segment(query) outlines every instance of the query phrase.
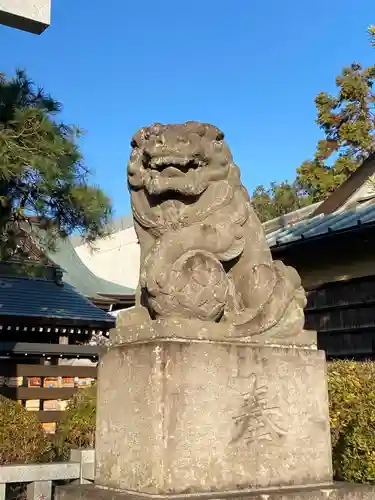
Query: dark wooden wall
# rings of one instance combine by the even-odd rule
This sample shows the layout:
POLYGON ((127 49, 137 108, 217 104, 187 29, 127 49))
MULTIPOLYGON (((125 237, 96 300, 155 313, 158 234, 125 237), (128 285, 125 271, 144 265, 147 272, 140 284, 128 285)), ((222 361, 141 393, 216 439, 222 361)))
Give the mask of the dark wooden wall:
POLYGON ((314 289, 307 291, 308 297, 308 303, 305 310, 306 316, 306 328, 318 331, 318 342, 319 348, 324 349, 329 357, 375 357, 375 275, 360 278, 324 284, 314 289))

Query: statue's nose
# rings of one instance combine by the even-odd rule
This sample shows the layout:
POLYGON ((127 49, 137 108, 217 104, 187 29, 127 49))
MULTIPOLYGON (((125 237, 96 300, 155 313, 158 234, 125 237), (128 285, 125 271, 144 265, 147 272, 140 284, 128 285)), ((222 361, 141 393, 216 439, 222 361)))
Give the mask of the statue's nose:
POLYGON ((154 140, 155 146, 160 147, 164 147, 167 142, 166 138, 164 134, 159 134, 159 135, 155 137, 155 142, 154 140))

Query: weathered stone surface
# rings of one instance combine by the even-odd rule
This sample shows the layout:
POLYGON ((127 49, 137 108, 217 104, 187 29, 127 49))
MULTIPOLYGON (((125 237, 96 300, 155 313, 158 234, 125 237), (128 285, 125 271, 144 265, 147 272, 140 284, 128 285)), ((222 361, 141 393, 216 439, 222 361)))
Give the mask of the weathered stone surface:
POLYGON ((330 482, 332 477, 325 357, 323 352, 309 349, 254 347, 247 344, 197 341, 157 340, 144 343, 124 344, 111 349, 101 360, 99 370, 97 434, 96 444, 96 485, 153 494, 232 490, 248 487, 263 487, 330 482))
POLYGON ((36 34, 40 34, 50 25, 51 7, 51 0, 0 0, 0 23, 7 26, 36 34))
POLYGON ((44 481, 42 482, 34 482, 27 485, 27 500, 42 500, 51 498, 52 488, 52 481, 44 481))
MULTIPOLYGON (((218 323, 204 322, 196 319, 170 318, 163 318, 155 320, 142 320, 141 316, 144 310, 140 309, 133 309, 133 314, 124 314, 117 323, 117 327, 110 331, 110 342, 115 345, 126 343, 138 342, 153 339, 208 340, 217 341, 232 342, 233 338, 229 336, 228 327, 225 323, 218 323), (139 323, 134 321, 135 318, 140 319, 139 323)), ((302 329, 298 335, 294 335, 290 337, 286 335, 276 338, 266 332, 258 335, 252 335, 250 340, 246 337, 238 337, 235 342, 241 343, 245 342, 251 345, 269 345, 273 346, 302 347, 317 349, 317 337, 316 332, 302 329)))
MULTIPOLYGON (((323 487, 309 486, 302 486, 298 488, 285 488, 250 491, 224 492, 209 494, 203 494, 163 495, 153 497, 162 500, 373 500, 375 497, 375 487, 370 486, 347 484, 331 484, 323 487)), ((92 486, 90 487, 75 487, 69 486, 57 488, 56 500, 148 500, 152 497, 139 494, 110 491, 92 486)))
POLYGON ((272 340, 276 343, 285 343, 279 340, 287 337, 290 345, 301 334, 304 324, 303 308, 306 300, 299 276, 294 269, 272 259, 262 227, 250 204, 250 199, 240 180, 240 174, 222 132, 212 125, 194 122, 178 125, 165 125, 157 124, 141 129, 132 140, 132 152, 128 167, 128 176, 134 221, 141 248, 141 268, 138 295, 138 315, 133 311, 128 322, 138 324, 147 315, 146 322, 162 318, 194 319, 217 324, 225 324, 227 328, 216 330, 222 333, 222 341, 227 339, 251 341, 255 335, 259 343, 272 340))

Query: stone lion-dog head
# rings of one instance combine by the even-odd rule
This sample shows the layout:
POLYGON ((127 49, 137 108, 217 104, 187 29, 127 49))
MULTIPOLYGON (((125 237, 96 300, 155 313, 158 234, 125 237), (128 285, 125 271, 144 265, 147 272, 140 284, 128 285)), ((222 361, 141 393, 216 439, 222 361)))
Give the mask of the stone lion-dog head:
POLYGON ((151 126, 140 129, 131 142, 132 150, 131 156, 128 166, 128 182, 131 190, 145 189, 149 196, 154 197, 179 195, 185 197, 201 195, 213 181, 227 179, 232 173, 236 176, 238 168, 234 165, 230 150, 224 139, 224 134, 214 125, 195 122, 187 122, 183 124, 165 125, 157 123, 151 126))

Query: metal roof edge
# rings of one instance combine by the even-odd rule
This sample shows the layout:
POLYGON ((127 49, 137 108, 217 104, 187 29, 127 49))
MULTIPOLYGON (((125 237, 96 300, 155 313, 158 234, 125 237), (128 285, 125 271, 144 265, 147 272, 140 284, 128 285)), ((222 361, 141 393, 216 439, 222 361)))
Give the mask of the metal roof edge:
POLYGON ((317 203, 306 206, 278 217, 265 222, 262 225, 267 235, 268 234, 279 229, 285 228, 289 224, 293 223, 298 223, 302 220, 310 216, 319 206, 322 202, 317 202, 317 203))
POLYGON ((324 238, 328 238, 332 236, 361 230, 371 228, 375 223, 375 205, 371 205, 366 207, 356 207, 356 209, 349 210, 345 212, 341 212, 324 215, 325 214, 318 214, 311 219, 312 224, 302 221, 295 226, 285 230, 285 234, 281 236, 276 237, 277 231, 267 235, 267 241, 272 251, 278 249, 289 247, 302 242, 313 241, 324 238), (320 232, 314 232, 320 225, 320 229, 325 224, 324 230, 320 232), (314 219, 317 225, 314 228, 314 219), (329 226, 326 222, 330 222, 329 226))

